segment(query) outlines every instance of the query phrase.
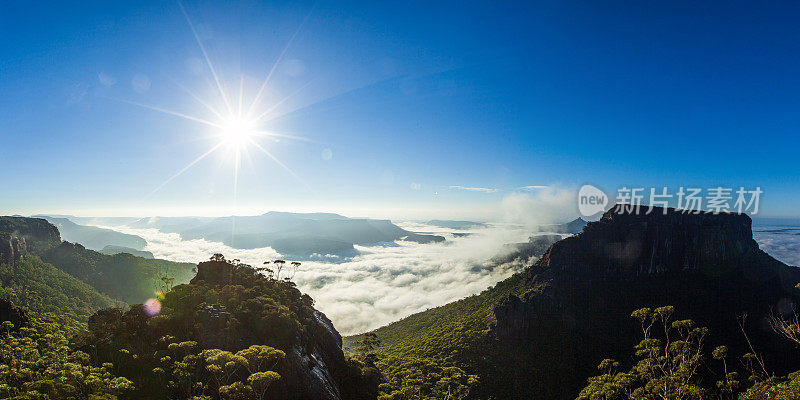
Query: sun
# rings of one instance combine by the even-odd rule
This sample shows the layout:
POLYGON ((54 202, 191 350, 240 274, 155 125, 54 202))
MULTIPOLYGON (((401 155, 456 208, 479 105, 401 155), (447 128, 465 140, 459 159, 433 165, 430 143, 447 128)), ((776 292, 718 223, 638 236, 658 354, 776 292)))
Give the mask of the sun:
POLYGON ((219 95, 218 101, 208 100, 201 98, 185 87, 177 85, 191 97, 207 109, 216 118, 211 118, 187 114, 183 112, 123 99, 108 98, 178 117, 205 125, 214 129, 207 138, 217 142, 211 147, 168 178, 145 197, 149 197, 191 168, 215 152, 227 150, 224 158, 232 161, 233 167, 234 201, 235 205, 241 160, 250 161, 249 150, 257 150, 295 178, 300 183, 312 192, 312 188, 291 169, 262 145, 263 140, 270 138, 277 142, 281 138, 313 142, 309 139, 262 129, 269 121, 283 115, 274 113, 279 106, 308 87, 313 80, 309 80, 306 84, 270 105, 263 103, 263 96, 270 85, 270 80, 292 42, 302 28, 302 24, 288 42, 259 87, 254 97, 246 100, 250 105, 245 104, 244 74, 240 77, 238 96, 231 96, 232 93, 227 93, 218 73, 195 29, 194 25, 179 0, 179 5, 200 49, 219 95), (213 103, 223 104, 224 108, 212 106, 213 103))
POLYGON ((256 121, 250 120, 245 118, 237 117, 224 121, 220 126, 220 135, 223 142, 229 146, 238 149, 248 144, 257 133, 256 121))

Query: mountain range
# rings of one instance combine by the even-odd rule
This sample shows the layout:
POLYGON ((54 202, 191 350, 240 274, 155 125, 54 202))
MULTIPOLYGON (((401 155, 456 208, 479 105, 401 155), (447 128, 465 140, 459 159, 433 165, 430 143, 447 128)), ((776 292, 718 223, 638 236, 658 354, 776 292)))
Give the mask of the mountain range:
POLYGON ((33 218, 41 218, 46 220, 58 228, 60 234, 63 240, 75 243, 79 243, 90 250, 100 251, 109 246, 126 247, 138 251, 142 250, 148 243, 142 238, 135 235, 121 233, 110 229, 100 228, 95 226, 81 225, 74 222, 68 217, 58 217, 43 215, 38 215, 33 218))
MULTIPOLYGON (((781 335, 776 321, 793 321, 800 296, 800 271, 767 255, 752 238, 751 218, 740 214, 689 213, 656 207, 649 213, 615 207, 574 235, 534 235, 528 243, 532 264, 482 293, 416 314, 368 333, 342 339, 329 319, 314 308, 314 300, 285 281, 217 255, 197 266, 146 259, 129 254, 104 255, 74 243, 62 242, 58 228, 40 218, 0 217, 0 318, 11 323, 0 341, 25 346, 25 351, 8 353, 9 365, 26 364, 27 378, 7 381, 16 394, 45 389, 51 398, 70 398, 85 382, 74 374, 59 375, 56 365, 67 356, 76 368, 101 368, 106 380, 96 381, 93 397, 190 399, 200 395, 212 398, 259 398, 347 400, 376 399, 386 400, 459 398, 468 399, 618 399, 630 384, 655 393, 654 383, 677 378, 669 384, 716 398, 726 393, 744 400, 800 399, 798 350, 790 335, 781 335), (666 320, 664 331, 702 339, 693 360, 696 370, 675 369, 682 375, 640 375, 653 362, 664 362, 663 356, 649 359, 642 349, 661 346, 659 340, 638 342, 648 319, 634 320, 631 315, 666 320), (43 347, 45 339, 73 335, 63 346, 43 347), (139 305, 159 287, 166 292, 139 305), (754 359, 764 372, 753 372, 754 359), (612 372, 631 367, 629 375, 612 372), (62 385, 46 380, 57 376, 62 385), (680 319, 670 322, 673 311, 680 319)), ((688 341, 675 341, 664 349, 677 357, 688 341)), ((341 221, 338 215, 319 214, 313 220, 341 221)))
POLYGON ((283 255, 302 258, 314 254, 331 254, 351 256, 357 253, 353 245, 367 245, 401 240, 423 243, 441 242, 445 240, 443 236, 414 233, 401 228, 390 221, 362 218, 349 218, 341 215, 329 213, 303 213, 270 212, 257 216, 233 216, 213 218, 195 217, 163 217, 143 218, 125 224, 133 228, 155 228, 163 232, 180 234, 184 240, 199 239, 221 242, 229 246, 240 249, 271 247, 283 255))

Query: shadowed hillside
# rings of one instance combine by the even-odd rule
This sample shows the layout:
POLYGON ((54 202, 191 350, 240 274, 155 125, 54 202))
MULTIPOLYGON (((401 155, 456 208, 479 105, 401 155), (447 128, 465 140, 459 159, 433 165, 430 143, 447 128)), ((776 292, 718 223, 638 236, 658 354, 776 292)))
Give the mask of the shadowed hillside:
MULTIPOLYGON (((59 230, 44 219, 19 217, 0 217, 0 232, 15 237, 27 252, 38 257, 45 262, 89 285, 98 291, 112 298, 131 303, 142 302, 154 295, 154 291, 162 289, 165 284, 175 284, 188 282, 194 274, 192 264, 142 258, 125 253, 106 255, 86 248, 80 244, 61 241, 59 230)), ((2 254, 13 254, 0 245, 0 260, 7 258, 2 254)), ((25 276, 24 279, 32 279, 36 276, 25 276)), ((0 243, 4 237, 0 234, 0 243)))
POLYGON ((737 323, 737 317, 747 314, 744 327, 751 341, 772 371, 780 375, 800 368, 793 346, 774 332, 767 323, 770 316, 789 310, 799 300, 796 285, 800 280, 800 271, 779 262, 760 250, 752 237, 749 218, 745 215, 725 214, 689 214, 656 208, 651 214, 618 213, 615 207, 599 221, 590 224, 580 234, 554 243, 536 264, 478 295, 412 316, 374 331, 382 342, 379 352, 385 356, 426 358, 446 361, 480 377, 480 384, 471 392, 474 398, 543 399, 574 399, 600 361, 610 356, 630 365, 639 324, 630 318, 631 311, 644 307, 675 306, 676 313, 710 329, 710 345, 725 344, 737 358, 751 351, 737 323))

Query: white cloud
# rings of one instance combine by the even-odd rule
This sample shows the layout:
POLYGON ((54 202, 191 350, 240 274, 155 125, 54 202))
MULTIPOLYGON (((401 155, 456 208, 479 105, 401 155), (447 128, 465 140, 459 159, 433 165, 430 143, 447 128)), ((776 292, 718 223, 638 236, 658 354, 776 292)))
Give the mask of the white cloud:
POLYGON ((468 187, 457 185, 453 185, 449 188, 454 189, 468 191, 480 192, 485 193, 494 193, 498 192, 498 189, 494 188, 474 187, 468 187))
POLYGON ((545 189, 549 188, 549 186, 545 185, 528 185, 530 186, 525 186, 518 188, 521 190, 527 191, 531 191, 545 189))
MULTIPOLYGON (((422 244, 407 242, 388 243, 381 246, 355 246, 361 255, 336 263, 327 260, 303 261, 302 266, 293 279, 301 290, 316 299, 316 307, 328 315, 343 335, 363 332, 382 326, 412 314, 478 293, 506 278, 523 267, 520 263, 495 266, 488 260, 504 251, 504 244, 526 241, 530 234, 537 231, 536 225, 558 223, 573 219, 577 215, 576 192, 568 189, 549 187, 529 193, 513 193, 505 196, 493 213, 491 220, 504 221, 466 231, 469 235, 455 237, 450 229, 432 226, 416 222, 396 223, 407 230, 444 235, 447 239, 444 243, 422 244)), ((154 229, 134 229, 117 227, 112 229, 141 236, 148 241, 146 249, 159 258, 194 263, 208 259, 213 253, 223 253, 228 259, 237 258, 250 265, 259 265, 264 261, 281 257, 276 251, 270 248, 246 250, 233 249, 221 243, 202 240, 182 240, 178 234, 167 234, 154 229)))
MULTIPOLYGON (((447 235, 447 242, 434 244, 399 242, 395 245, 375 246, 355 246, 362 253, 349 261, 337 263, 314 261, 305 261, 293 279, 301 290, 315 298, 317 308, 328 315, 342 334, 354 334, 376 328, 415 313, 478 293, 504 279, 520 268, 520 264, 492 266, 487 261, 502 251, 503 244, 526 240, 530 232, 518 226, 504 224, 471 230, 469 236, 455 237, 445 229, 416 223, 400 225, 418 231, 433 232, 447 235)), ((220 243, 203 240, 182 240, 179 235, 160 232, 154 229, 135 229, 115 227, 111 229, 138 235, 149 241, 145 249, 159 258, 196 263, 208 259, 212 253, 221 252, 229 259, 237 258, 250 265, 260 265, 263 261, 278 258, 279 254, 270 248, 243 250, 233 249, 220 243)))
POLYGON ((545 224, 561 223, 573 219, 578 215, 577 208, 577 196, 575 191, 570 189, 554 187, 548 187, 532 193, 513 193, 503 198, 501 203, 502 217, 505 221, 519 224, 529 227, 545 224))
POLYGON ((800 266, 800 227, 774 226, 753 226, 753 238, 759 244, 760 248, 773 257, 789 265, 800 266))

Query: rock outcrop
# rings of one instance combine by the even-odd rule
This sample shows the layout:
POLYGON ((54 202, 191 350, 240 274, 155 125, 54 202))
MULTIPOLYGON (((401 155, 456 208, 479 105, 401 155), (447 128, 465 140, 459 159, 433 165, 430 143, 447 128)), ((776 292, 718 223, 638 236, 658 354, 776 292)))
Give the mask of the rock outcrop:
POLYGON ((23 257, 26 252, 26 243, 24 237, 18 237, 9 233, 4 232, 0 232, 0 264, 13 265, 23 257))
POLYGON ((39 218, 16 217, 0 216, 0 232, 5 232, 24 237, 30 241, 33 240, 39 241, 60 243, 61 239, 60 234, 57 228, 43 219, 39 218))
POLYGON ((561 272, 573 272, 588 279, 603 276, 631 277, 649 274, 671 273, 688 270, 739 269, 747 266, 753 257, 763 258, 768 256, 759 250, 757 243, 752 239, 751 220, 747 215, 723 213, 689 214, 671 209, 655 208, 648 214, 643 207, 639 213, 628 212, 620 213, 620 207, 613 207, 597 222, 588 224, 582 233, 554 244, 544 255, 538 265, 550 267, 561 272))
POLYGON ((786 265, 764 253, 752 238, 751 219, 743 214, 689 214, 671 209, 655 208, 648 214, 646 206, 637 212, 620 210, 617 206, 606 212, 599 221, 588 224, 581 233, 553 244, 534 266, 525 271, 524 280, 529 292, 520 296, 511 295, 494 307, 492 333, 503 356, 515 359, 514 374, 536 377, 544 372, 571 377, 560 388, 550 387, 532 388, 519 398, 573 398, 601 359, 611 357, 624 361, 633 356, 632 348, 639 340, 638 327, 629 316, 632 311, 643 307, 674 306, 679 317, 692 319, 711 330, 710 345, 723 344, 730 348, 730 354, 740 357, 751 350, 738 326, 738 318, 747 315, 745 328, 754 347, 764 355, 774 372, 781 374, 797 369, 796 353, 788 341, 783 340, 770 329, 770 316, 792 312, 800 300, 800 291, 794 287, 800 280, 800 269, 786 265))
MULTIPOLYGON (((349 370, 342 348, 342 338, 328 318, 320 311, 310 308, 302 330, 294 337, 282 342, 286 357, 277 370, 282 378, 269 391, 274 398, 298 400, 302 399, 337 400, 356 398, 352 393, 364 391, 361 383, 354 383, 349 375, 349 370)), ((238 331, 237 343, 233 344, 221 335, 232 316, 224 307, 217 304, 203 304, 199 314, 200 322, 204 328, 200 334, 203 347, 237 348, 254 344, 265 344, 244 323, 238 331)), ((201 286, 221 286, 242 284, 240 280, 244 270, 252 271, 249 267, 237 266, 225 261, 211 261, 198 264, 197 274, 190 284, 201 286)), ((290 285, 290 283, 271 281, 279 285, 290 285)), ((302 313, 299 309, 294 312, 302 313)))
POLYGON ((15 330, 28 325, 30 321, 30 318, 26 310, 18 307, 9 299, 2 298, 4 299, 0 299, 0 322, 11 322, 15 330))

